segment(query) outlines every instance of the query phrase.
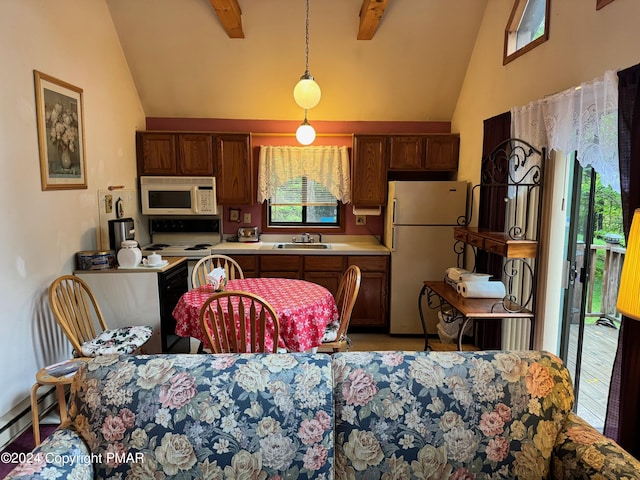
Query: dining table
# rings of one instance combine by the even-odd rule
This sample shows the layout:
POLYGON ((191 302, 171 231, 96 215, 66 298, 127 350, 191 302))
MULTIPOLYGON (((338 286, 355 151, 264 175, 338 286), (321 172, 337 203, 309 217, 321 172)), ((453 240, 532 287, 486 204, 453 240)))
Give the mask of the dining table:
MULTIPOLYGON (((249 278, 229 280, 225 287, 225 291, 239 291, 250 292, 263 298, 273 307, 278 317, 280 329, 279 347, 292 352, 314 351, 321 344, 327 325, 338 321, 339 315, 334 297, 328 289, 315 283, 296 279, 263 277, 265 278, 249 278)), ((208 341, 200 322, 200 310, 208 298, 216 292, 213 285, 207 284, 183 293, 172 312, 176 322, 175 335, 196 338, 208 346, 208 341)))

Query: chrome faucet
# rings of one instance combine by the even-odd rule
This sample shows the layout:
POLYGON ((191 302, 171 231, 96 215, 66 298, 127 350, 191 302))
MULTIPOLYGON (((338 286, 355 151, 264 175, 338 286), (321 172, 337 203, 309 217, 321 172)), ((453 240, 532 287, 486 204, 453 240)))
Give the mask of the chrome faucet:
POLYGON ((314 242, 313 237, 310 233, 304 233, 296 237, 295 234, 292 238, 292 243, 312 243, 314 242))

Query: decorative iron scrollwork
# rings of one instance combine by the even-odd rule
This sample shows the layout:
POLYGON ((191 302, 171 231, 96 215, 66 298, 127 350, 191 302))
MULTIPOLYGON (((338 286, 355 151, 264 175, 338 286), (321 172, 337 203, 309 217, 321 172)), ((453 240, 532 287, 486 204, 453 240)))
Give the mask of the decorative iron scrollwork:
POLYGON ((500 188, 507 191, 504 201, 511 204, 507 210, 509 217, 506 222, 508 227, 506 232, 512 240, 525 240, 537 237, 538 197, 541 193, 541 188, 543 180, 543 168, 546 152, 544 148, 539 150, 523 140, 512 138, 502 142, 486 157, 482 160, 481 181, 472 188, 471 203, 468 217, 460 217, 457 225, 466 226, 471 225, 474 209, 474 203, 479 194, 480 189, 500 188))

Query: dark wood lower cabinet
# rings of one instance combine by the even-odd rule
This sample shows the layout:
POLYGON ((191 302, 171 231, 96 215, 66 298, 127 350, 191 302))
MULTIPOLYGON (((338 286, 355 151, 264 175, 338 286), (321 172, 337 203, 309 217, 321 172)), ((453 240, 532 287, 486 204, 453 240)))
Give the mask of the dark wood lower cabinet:
POLYGON ((388 308, 389 304, 388 292, 389 288, 389 256, 348 256, 348 265, 358 265, 361 271, 361 280, 360 291, 351 318, 350 329, 371 331, 388 332, 389 324, 388 308))
POLYGON ((295 255, 259 255, 259 277, 274 277, 296 279, 300 279, 301 275, 302 257, 295 255))
POLYGON ((258 260, 260 258, 256 255, 232 255, 239 265, 242 271, 245 278, 253 278, 258 277, 258 260))
POLYGON ((362 272, 360 291, 352 313, 350 326, 355 330, 361 330, 387 332, 389 325, 388 313, 389 269, 389 257, 384 255, 363 255, 357 256, 335 255, 231 255, 240 265, 243 270, 245 277, 273 277, 303 279, 323 286, 336 295, 341 278, 348 265, 358 265, 362 272))
POLYGON ((346 256, 323 256, 307 256, 303 257, 303 279, 323 286, 329 290, 334 296, 336 295, 341 277, 346 268, 346 256))

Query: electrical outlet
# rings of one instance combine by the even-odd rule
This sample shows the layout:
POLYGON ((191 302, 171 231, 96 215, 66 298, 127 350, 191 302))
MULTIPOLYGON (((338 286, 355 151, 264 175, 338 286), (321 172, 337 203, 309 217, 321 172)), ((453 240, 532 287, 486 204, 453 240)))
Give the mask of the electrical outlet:
POLYGON ((105 196, 105 213, 108 213, 106 214, 112 213, 113 209, 113 199, 112 195, 109 194, 105 196))
POLYGON ((244 213, 244 223, 246 224, 250 224, 251 222, 251 213, 244 213))
POLYGON ((366 216, 364 215, 356 215, 356 225, 366 225, 366 216))

